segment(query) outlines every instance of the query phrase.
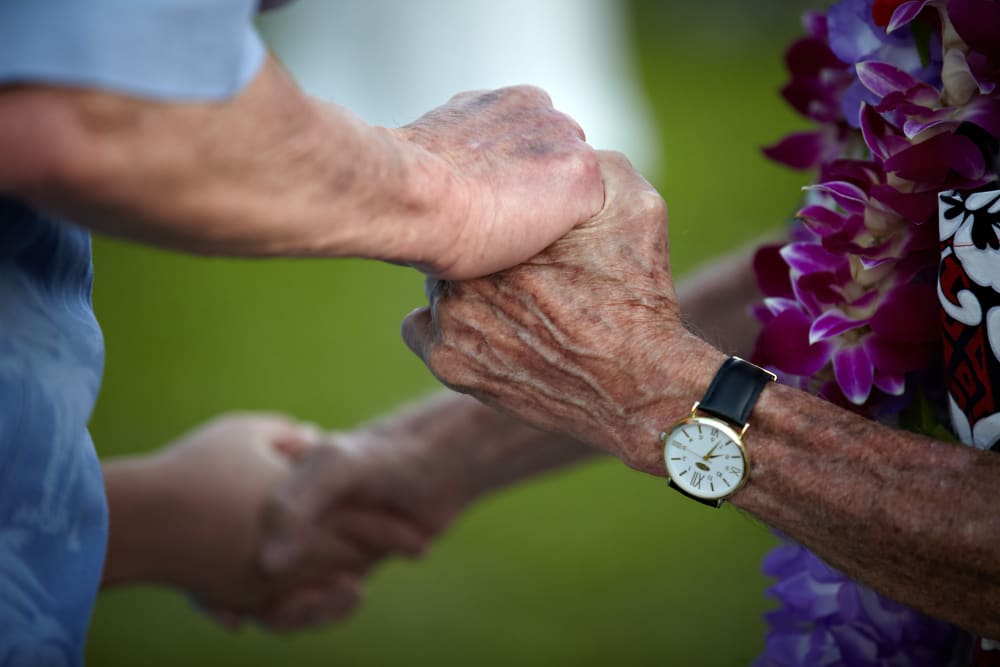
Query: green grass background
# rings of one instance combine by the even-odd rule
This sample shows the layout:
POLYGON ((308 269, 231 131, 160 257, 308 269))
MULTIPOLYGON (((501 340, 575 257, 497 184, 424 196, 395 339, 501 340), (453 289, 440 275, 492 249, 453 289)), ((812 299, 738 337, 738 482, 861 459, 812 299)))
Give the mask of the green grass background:
MULTIPOLYGON (((172 591, 138 588, 103 593, 94 617, 86 658, 91 666, 261 665, 745 665, 762 649, 765 580, 758 561, 774 540, 763 526, 730 508, 716 512, 684 501, 656 478, 643 476, 610 459, 529 483, 482 502, 464 515, 420 563, 389 563, 371 578, 364 608, 343 624, 282 638, 252 629, 234 633, 221 630, 172 591)), ((243 261, 191 258, 101 239, 95 242, 96 306, 108 343, 106 378, 91 430, 103 456, 154 449, 201 421, 229 408, 279 410, 332 427, 347 427, 434 388, 434 381, 398 338, 398 320, 423 300, 421 277, 411 270, 361 261, 243 261)), ((785 78, 781 53, 798 30, 799 3, 742 3, 707 0, 694 5, 638 0, 631 2, 636 50, 662 133, 663 173, 648 175, 669 201, 674 272, 682 274, 718 253, 780 226, 794 209, 804 177, 767 163, 758 148, 803 123, 782 105, 776 91, 785 78)))

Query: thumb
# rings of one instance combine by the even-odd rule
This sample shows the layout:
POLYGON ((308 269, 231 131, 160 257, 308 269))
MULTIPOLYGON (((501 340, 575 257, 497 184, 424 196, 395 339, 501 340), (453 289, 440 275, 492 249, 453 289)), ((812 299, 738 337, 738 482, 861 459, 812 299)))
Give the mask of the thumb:
POLYGON ((308 423, 300 423, 276 435, 271 443, 274 450, 286 458, 289 462, 294 464, 301 463, 309 453, 315 449, 323 440, 323 433, 317 425, 308 423))
POLYGON ((401 331, 404 342, 411 351, 427 363, 430 350, 434 340, 433 323, 430 308, 423 307, 415 310, 408 314, 402 323, 401 331))

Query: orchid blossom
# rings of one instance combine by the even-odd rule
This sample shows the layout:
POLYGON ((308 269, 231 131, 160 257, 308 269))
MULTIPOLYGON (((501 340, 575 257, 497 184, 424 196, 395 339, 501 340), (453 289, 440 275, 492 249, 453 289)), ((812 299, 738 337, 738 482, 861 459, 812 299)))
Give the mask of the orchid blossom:
MULTIPOLYGON (((970 191, 996 185, 1000 106, 1000 3, 994 0, 839 0, 824 14, 810 11, 805 17, 806 36, 792 44, 786 57, 792 79, 781 92, 788 102, 817 126, 812 130, 794 133, 764 151, 770 158, 796 169, 816 169, 819 181, 806 188, 806 198, 786 243, 761 247, 753 263, 764 299, 753 311, 763 325, 754 353, 755 362, 774 370, 781 380, 873 418, 890 419, 914 401, 925 378, 939 367, 941 349, 936 281, 939 255, 937 227, 938 194, 949 190, 970 191)), ((801 546, 785 542, 765 561, 765 572, 779 580, 770 590, 781 606, 767 615, 772 628, 758 665, 780 667, 827 665, 947 665, 970 641, 961 631, 886 599, 832 569, 801 546)))

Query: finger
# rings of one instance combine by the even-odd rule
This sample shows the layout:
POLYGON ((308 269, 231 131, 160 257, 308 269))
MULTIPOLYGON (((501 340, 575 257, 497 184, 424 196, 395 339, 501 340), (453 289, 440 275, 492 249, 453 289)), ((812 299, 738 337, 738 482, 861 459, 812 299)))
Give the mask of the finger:
POLYGON ((323 441, 323 432, 317 425, 310 423, 299 423, 294 425, 274 438, 272 442, 273 448, 284 456, 292 463, 299 463, 317 446, 323 441))
POLYGON ((340 510, 336 519, 337 531, 344 539, 349 541, 368 554, 373 561, 388 555, 398 555, 412 557, 420 556, 425 552, 430 535, 430 530, 419 526, 413 522, 389 512, 355 507, 340 510))
POLYGON ((275 605, 257 619, 260 624, 274 631, 285 632, 307 628, 345 617, 357 607, 362 597, 362 586, 356 578, 340 577, 324 585, 320 583, 293 591, 279 599, 275 605))
POLYGON ((296 574, 307 577, 313 573, 321 574, 333 570, 345 571, 361 575, 368 571, 384 558, 395 555, 407 557, 416 557, 425 553, 431 531, 390 512, 357 507, 343 507, 333 512, 311 531, 309 537, 302 541, 294 563, 296 574))
POLYGON ((283 572, 290 568, 313 536, 316 519, 326 507, 330 506, 345 489, 344 462, 335 460, 344 453, 330 445, 318 445, 309 452, 307 459, 302 462, 289 480, 267 500, 262 512, 262 526, 260 563, 264 571, 271 573, 283 572))
POLYGON ((335 570, 361 575, 366 573, 385 554, 373 554, 367 546, 358 542, 353 536, 344 532, 339 525, 331 526, 325 522, 312 528, 300 537, 290 551, 291 561, 280 561, 280 571, 286 576, 292 576, 298 579, 307 578, 335 570))
POLYGON ((624 154, 614 151, 596 151, 601 166, 605 187, 605 207, 608 208, 608 200, 612 199, 612 194, 637 189, 655 190, 634 168, 631 162, 624 154))
POLYGON ((409 349, 426 363, 433 343, 435 339, 433 322, 429 308, 423 307, 413 311, 404 318, 401 328, 403 340, 409 349))
POLYGON ((525 101, 528 105, 539 106, 545 108, 553 108, 553 104, 550 95, 543 89, 539 87, 531 85, 517 85, 498 89, 493 93, 501 97, 508 97, 525 101))

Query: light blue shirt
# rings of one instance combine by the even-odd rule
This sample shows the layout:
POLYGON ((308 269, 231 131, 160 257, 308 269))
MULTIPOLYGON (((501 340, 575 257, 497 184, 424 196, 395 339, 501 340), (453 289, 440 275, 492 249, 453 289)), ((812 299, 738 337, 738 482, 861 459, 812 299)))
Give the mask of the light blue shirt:
POLYGON ((258 5, 254 0, 0 0, 0 83, 27 81, 101 88, 147 97, 180 100, 223 98, 232 96, 250 81, 263 61, 265 51, 251 21, 258 5))
MULTIPOLYGON (((0 197, 0 667, 72 667, 81 665, 86 633, 102 570, 108 527, 107 509, 100 467, 87 427, 100 385, 104 354, 103 340, 91 306, 92 267, 88 232, 45 216, 22 202, 0 197)), ((257 3, 252 0, 0 0, 0 85, 25 82, 90 87, 167 100, 219 99, 234 95, 255 76, 265 53, 251 22, 257 3)))

